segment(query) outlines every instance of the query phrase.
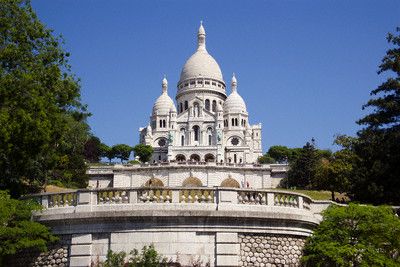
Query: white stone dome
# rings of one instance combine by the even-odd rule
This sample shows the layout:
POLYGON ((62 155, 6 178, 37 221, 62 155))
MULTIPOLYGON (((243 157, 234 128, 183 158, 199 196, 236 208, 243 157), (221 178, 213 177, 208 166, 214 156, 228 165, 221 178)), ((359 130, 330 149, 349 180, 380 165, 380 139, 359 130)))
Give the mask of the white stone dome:
POLYGON ((162 82, 162 93, 158 98, 155 103, 153 107, 153 114, 162 114, 166 115, 170 113, 171 112, 176 112, 176 108, 173 101, 169 96, 167 92, 168 84, 167 80, 164 76, 164 78, 162 82))
POLYGON ((218 64, 214 58, 205 50, 198 50, 187 60, 182 69, 180 77, 180 81, 182 81, 193 78, 202 78, 200 77, 209 78, 215 79, 223 82, 223 78, 221 70, 218 64))
POLYGON ((247 110, 246 105, 242 97, 235 91, 233 91, 227 98, 224 103, 223 108, 225 114, 228 113, 239 113, 237 112, 243 113, 247 113, 247 110))
POLYGON ((237 81, 235 75, 233 75, 231 84, 232 92, 227 98, 224 103, 223 108, 223 110, 225 114, 230 113, 247 113, 247 110, 246 105, 242 97, 238 94, 237 89, 237 81))
POLYGON ((196 52, 187 60, 182 69, 180 77, 180 83, 188 79, 201 77, 206 78, 210 78, 218 80, 223 82, 223 78, 221 70, 218 64, 214 58, 208 53, 206 49, 205 38, 206 34, 203 26, 201 23, 198 33, 198 47, 196 52))
POLYGON ((169 114, 170 111, 172 111, 176 112, 176 108, 173 101, 168 95, 166 92, 164 93, 161 94, 161 95, 156 101, 153 107, 153 114, 169 114))

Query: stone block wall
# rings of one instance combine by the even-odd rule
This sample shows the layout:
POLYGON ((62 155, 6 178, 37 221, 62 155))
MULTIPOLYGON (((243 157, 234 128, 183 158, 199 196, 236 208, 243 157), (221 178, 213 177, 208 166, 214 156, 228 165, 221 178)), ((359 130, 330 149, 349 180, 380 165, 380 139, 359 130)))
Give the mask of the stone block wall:
POLYGON ((262 235, 258 234, 239 234, 240 251, 239 266, 282 267, 291 267, 300 266, 300 260, 305 242, 305 237, 294 236, 266 234, 262 235))

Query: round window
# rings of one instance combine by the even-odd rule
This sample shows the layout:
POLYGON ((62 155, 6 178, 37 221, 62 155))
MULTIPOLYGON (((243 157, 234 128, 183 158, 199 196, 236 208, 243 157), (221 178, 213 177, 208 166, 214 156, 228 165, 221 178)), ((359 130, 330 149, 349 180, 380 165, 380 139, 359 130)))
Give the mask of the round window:
POLYGON ((166 140, 165 139, 161 139, 158 141, 158 145, 161 147, 165 146, 166 144, 166 140))
POLYGON ((231 144, 235 146, 239 144, 239 139, 235 137, 231 139, 231 144))

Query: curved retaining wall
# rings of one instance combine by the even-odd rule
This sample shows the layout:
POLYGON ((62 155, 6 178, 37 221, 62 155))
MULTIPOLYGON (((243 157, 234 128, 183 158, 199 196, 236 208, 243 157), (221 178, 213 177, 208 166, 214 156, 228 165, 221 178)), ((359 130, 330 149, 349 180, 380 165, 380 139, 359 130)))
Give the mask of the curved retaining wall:
POLYGON ((311 234, 313 229, 320 222, 320 216, 314 213, 314 202, 307 196, 284 191, 219 188, 184 188, 180 187, 158 188, 112 188, 92 190, 80 190, 63 193, 32 195, 47 209, 35 214, 34 219, 50 226, 57 235, 71 237, 69 251, 69 266, 90 266, 91 262, 103 261, 108 250, 129 252, 135 248, 140 250, 143 246, 153 244, 158 251, 172 261, 178 261, 184 266, 192 266, 196 263, 213 266, 298 266, 301 251, 305 238, 311 234))

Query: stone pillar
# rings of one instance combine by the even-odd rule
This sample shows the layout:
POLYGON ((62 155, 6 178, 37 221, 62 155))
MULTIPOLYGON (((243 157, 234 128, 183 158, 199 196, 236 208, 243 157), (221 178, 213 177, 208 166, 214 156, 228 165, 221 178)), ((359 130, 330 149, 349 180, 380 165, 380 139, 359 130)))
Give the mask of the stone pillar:
POLYGON ((216 266, 238 266, 238 260, 240 252, 240 246, 238 242, 238 234, 229 232, 216 232, 216 266))
POLYGON ((85 267, 90 266, 91 262, 92 246, 92 234, 74 234, 72 237, 71 241, 70 256, 70 267, 85 267))

